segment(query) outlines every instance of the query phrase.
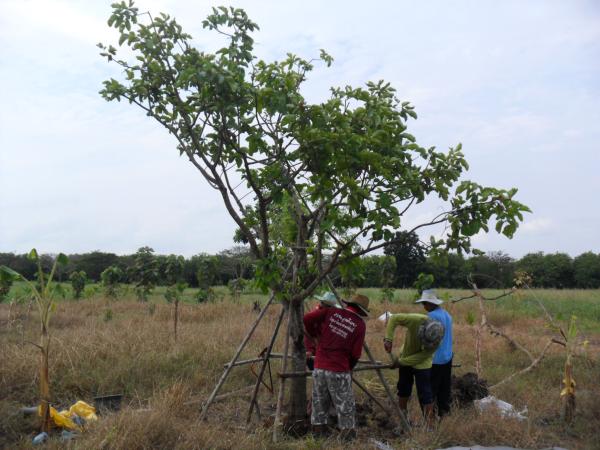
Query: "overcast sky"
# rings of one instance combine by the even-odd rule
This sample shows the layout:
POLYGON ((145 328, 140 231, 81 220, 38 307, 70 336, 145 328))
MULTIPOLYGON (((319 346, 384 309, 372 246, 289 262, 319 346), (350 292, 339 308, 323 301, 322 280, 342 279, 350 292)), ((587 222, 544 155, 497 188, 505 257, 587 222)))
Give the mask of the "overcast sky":
MULTIPOLYGON (((502 250, 517 258, 531 251, 566 252, 574 256, 588 250, 600 251, 600 1, 328 1, 254 1, 231 3, 244 8, 261 29, 256 35, 257 56, 269 60, 282 58, 289 51, 311 59, 324 47, 336 60, 331 68, 317 66, 303 93, 314 103, 326 98, 329 87, 384 79, 396 86, 399 98, 413 102, 420 117, 408 125, 420 144, 445 149, 461 141, 470 167, 468 178, 485 185, 519 188, 518 199, 533 209, 512 241, 494 234, 475 237, 476 246, 486 251, 502 250)), ((125 255, 146 244, 160 253, 192 254, 219 251, 232 246, 233 224, 215 193, 188 162, 179 158, 172 138, 150 119, 126 103, 106 103, 98 94, 103 79, 120 76, 119 69, 99 56, 96 42, 115 43, 115 36, 107 26, 111 1, 0 0, 0 251, 25 252, 35 246, 40 252, 86 252, 98 249, 125 255)), ((217 40, 200 27, 211 6, 223 4, 206 1, 140 0, 136 4, 142 11, 167 12, 176 18, 200 48, 214 48, 217 40)), ((420 209, 409 221, 432 217, 439 211, 420 209)))

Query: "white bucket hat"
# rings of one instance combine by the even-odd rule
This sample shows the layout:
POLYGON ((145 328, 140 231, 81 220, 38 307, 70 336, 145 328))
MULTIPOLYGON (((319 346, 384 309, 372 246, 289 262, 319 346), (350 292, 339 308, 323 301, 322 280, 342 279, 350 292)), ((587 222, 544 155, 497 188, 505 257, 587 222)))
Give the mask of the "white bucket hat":
POLYGON ((423 290, 422 294, 420 299, 416 300, 415 303, 421 303, 426 302, 431 303, 436 305, 440 305, 444 302, 438 298, 437 297, 434 290, 432 289, 428 289, 430 290, 423 290))
POLYGON ((329 306, 341 308, 341 307, 338 303, 336 296, 331 292, 325 292, 324 294, 320 295, 315 295, 314 298, 318 300, 322 303, 329 306))

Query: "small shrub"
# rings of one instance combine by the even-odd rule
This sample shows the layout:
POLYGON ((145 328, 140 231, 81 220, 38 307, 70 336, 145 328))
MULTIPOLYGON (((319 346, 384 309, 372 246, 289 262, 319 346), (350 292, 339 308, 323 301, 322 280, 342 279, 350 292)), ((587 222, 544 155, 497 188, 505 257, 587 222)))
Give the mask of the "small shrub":
POLYGON ((158 280, 158 262, 154 254, 154 250, 149 247, 141 247, 135 255, 135 264, 130 270, 130 277, 135 283, 135 292, 139 301, 144 302, 148 301, 148 297, 154 289, 158 280))
POLYGON ((108 297, 115 299, 117 298, 119 287, 124 274, 122 270, 118 267, 114 266, 110 266, 102 272, 101 277, 102 283, 105 289, 105 292, 108 297))
POLYGON ((182 282, 178 282, 174 284, 167 287, 164 296, 168 303, 172 303, 180 301, 186 288, 188 287, 187 283, 182 282))
POLYGON ((103 320, 104 322, 108 322, 112 320, 113 318, 113 313, 112 309, 109 308, 104 311, 103 320))
POLYGON ((475 324, 475 316, 473 312, 472 311, 468 311, 465 318, 466 323, 471 326, 475 324))
POLYGON ((4 272, 0 272, 0 302, 4 301, 8 296, 8 294, 12 286, 13 282, 13 277, 8 274, 4 272))
POLYGON ((380 290, 381 298, 382 301, 387 301, 393 303, 395 299, 394 290, 394 289, 389 287, 385 287, 380 290))
POLYGON ((210 288, 203 289, 199 289, 196 295, 196 299, 198 303, 202 303, 208 301, 214 301, 215 299, 215 293, 213 289, 209 287, 210 288))
POLYGON ((153 289, 146 286, 136 286, 134 290, 138 301, 142 302, 146 302, 148 301, 148 297, 151 293, 153 289))
POLYGON ((419 298, 424 290, 430 289, 433 285, 434 281, 434 277, 432 274, 420 273, 417 278, 418 279, 414 282, 413 287, 418 291, 415 295, 415 299, 419 298))
POLYGON ((241 295, 244 291, 247 284, 247 279, 239 278, 229 280, 228 284, 228 288, 231 296, 234 302, 238 303, 241 295))
POLYGON ((83 297, 85 298, 89 298, 94 296, 98 294, 101 290, 101 286, 99 285, 89 285, 91 286, 86 286, 83 293, 83 297))
POLYGON ((73 271, 70 276, 71 285, 74 293, 74 298, 77 299, 81 298, 83 292, 85 288, 87 276, 85 271, 73 271))
POLYGON ((156 308, 156 304, 154 303, 150 303, 148 306, 148 312, 150 316, 153 316, 155 312, 156 308))

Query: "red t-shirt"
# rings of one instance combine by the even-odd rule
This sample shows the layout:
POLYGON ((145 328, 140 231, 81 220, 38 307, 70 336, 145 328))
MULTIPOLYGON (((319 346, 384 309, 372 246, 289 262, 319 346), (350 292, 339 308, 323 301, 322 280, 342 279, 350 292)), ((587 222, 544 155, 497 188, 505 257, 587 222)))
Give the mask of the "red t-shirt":
POLYGON ((338 372, 349 372, 360 358, 365 335, 366 326, 362 318, 356 313, 348 309, 324 308, 307 313, 304 317, 304 326, 309 335, 318 339, 315 361, 315 368, 338 372))
MULTIPOLYGON (((306 334, 305 333, 304 339, 304 343, 307 354, 308 353, 310 352, 314 357, 316 350, 316 341, 306 334)), ((316 310, 327 308, 320 305, 322 304, 317 304, 313 311, 318 311, 316 310)))

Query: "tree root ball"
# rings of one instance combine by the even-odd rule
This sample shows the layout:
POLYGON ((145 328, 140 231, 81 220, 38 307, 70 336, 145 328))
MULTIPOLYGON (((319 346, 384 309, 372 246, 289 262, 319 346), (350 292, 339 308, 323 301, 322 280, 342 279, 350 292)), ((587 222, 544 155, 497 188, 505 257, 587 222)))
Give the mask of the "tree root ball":
POLYGON ((473 401, 484 398, 489 395, 488 385, 486 380, 478 378, 475 373, 470 372, 458 377, 452 375, 452 402, 460 407, 466 407, 472 405, 473 401))

